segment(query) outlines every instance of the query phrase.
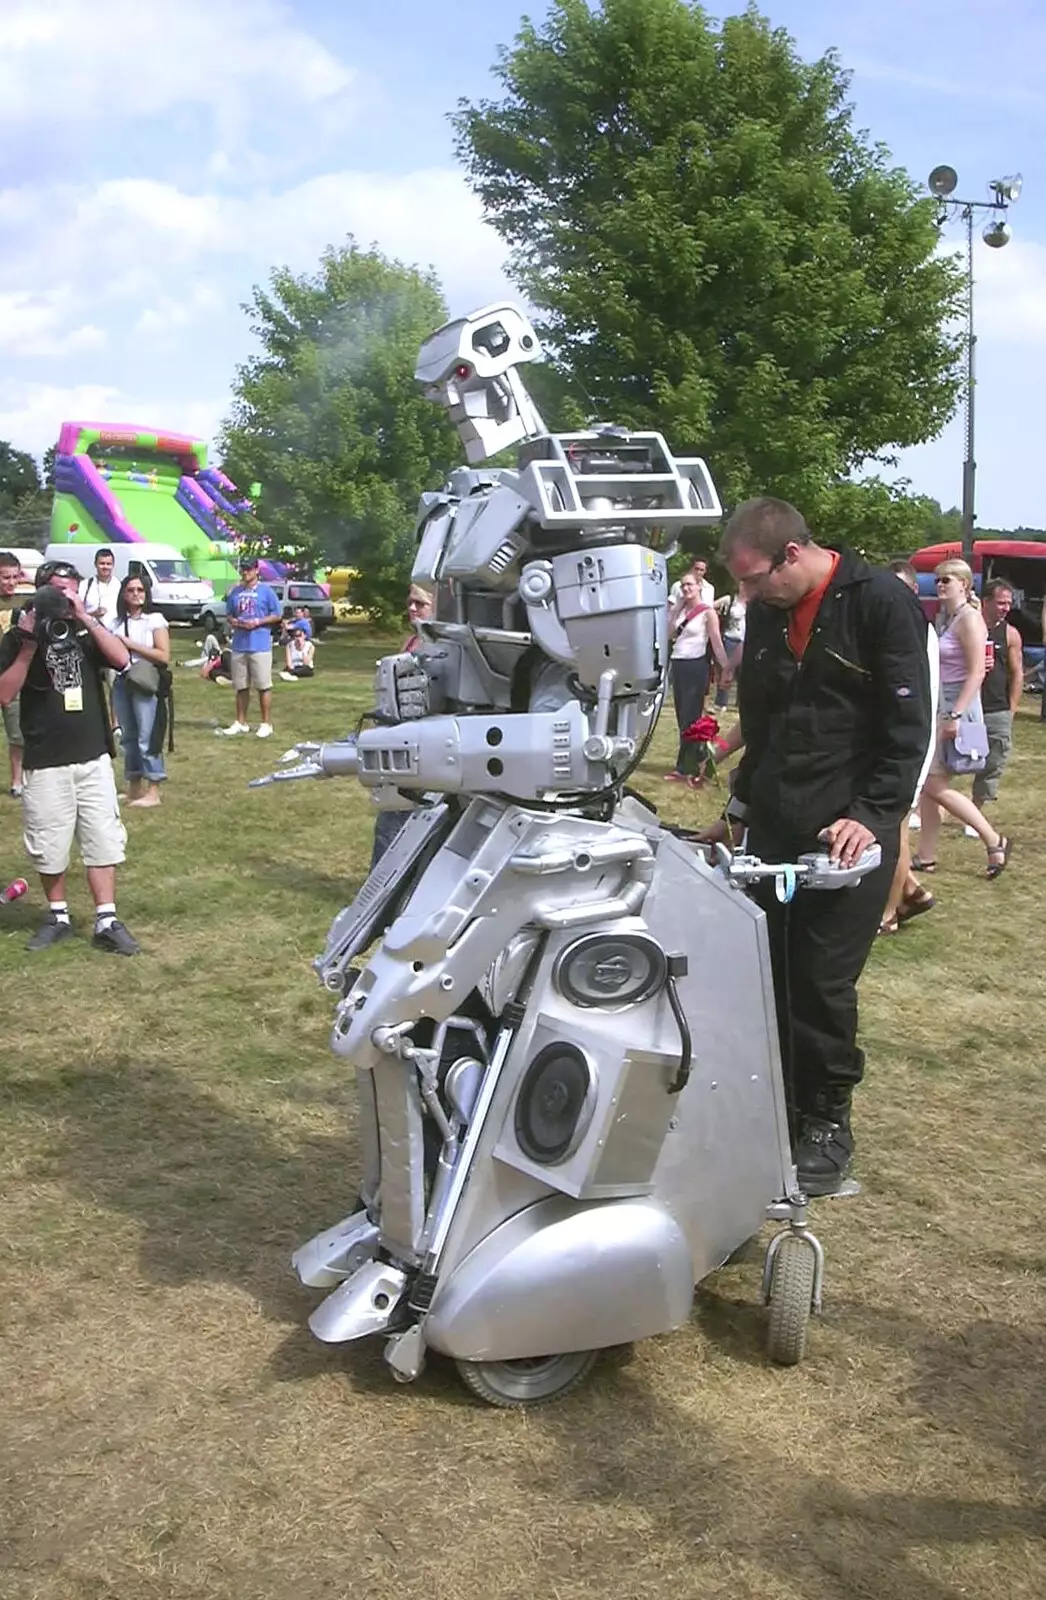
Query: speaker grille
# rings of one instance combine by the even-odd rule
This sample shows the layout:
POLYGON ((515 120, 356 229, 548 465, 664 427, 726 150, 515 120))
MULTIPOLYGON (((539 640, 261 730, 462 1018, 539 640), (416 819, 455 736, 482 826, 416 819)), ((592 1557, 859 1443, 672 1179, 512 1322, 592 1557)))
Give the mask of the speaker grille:
POLYGON ((578 1145, 591 1118, 595 1101, 595 1071, 586 1056, 576 1046, 555 1043, 545 1046, 529 1065, 521 1083, 515 1109, 515 1133, 520 1149, 534 1162, 544 1165, 554 1165, 566 1159, 578 1145))
POLYGON ((553 980, 566 999, 582 1008, 619 1009, 642 1002, 664 988, 667 971, 666 955, 656 941, 644 934, 585 934, 561 952, 554 969, 553 980))

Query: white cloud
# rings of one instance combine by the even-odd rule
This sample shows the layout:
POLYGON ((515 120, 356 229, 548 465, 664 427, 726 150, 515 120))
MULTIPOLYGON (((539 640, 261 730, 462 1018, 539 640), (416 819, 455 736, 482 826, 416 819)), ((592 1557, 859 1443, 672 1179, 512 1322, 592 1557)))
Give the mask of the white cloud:
POLYGON ((0 295, 0 350, 9 358, 38 358, 61 357, 70 353, 97 350, 105 344, 107 335, 103 329, 92 323, 62 329, 69 297, 63 289, 40 295, 24 291, 0 295))
POLYGON ((168 341, 176 334, 210 314, 222 310, 222 296, 212 283, 202 282, 193 286, 188 293, 177 297, 165 293, 143 309, 133 324, 132 334, 158 341, 168 341))
POLYGON ((1005 249, 995 251, 983 246, 975 258, 974 315, 977 338, 1012 343, 1026 350, 1031 345, 1046 346, 1046 246, 1023 240, 1017 235, 1005 249))
POLYGON ((49 444, 57 443, 59 423, 64 420, 103 418, 114 415, 114 403, 118 398, 118 390, 105 384, 89 383, 65 387, 38 383, 19 384, 5 381, 0 387, 0 437, 40 457, 49 444))
POLYGON ((179 106, 203 105, 211 109, 225 129, 237 129, 248 113, 247 97, 261 91, 270 112, 282 103, 316 107, 348 94, 355 73, 295 22, 288 7, 273 0, 181 0, 167 7, 143 0, 109 0, 95 17, 76 0, 6 0, 0 11, 0 126, 15 127, 46 121, 52 126, 75 123, 78 129, 104 118, 110 127, 124 120, 159 117, 179 106))
POLYGON ((29 195, 21 191, 0 193, 0 218, 9 217, 7 250, 0 262, 0 292, 25 296, 31 285, 60 297, 70 315, 93 316, 115 302, 138 306, 139 333, 159 326, 148 308, 171 303, 191 307, 191 317, 180 316, 180 326, 215 308, 221 293, 213 281, 219 272, 233 311, 274 265, 286 263, 298 271, 314 269, 324 246, 340 243, 350 231, 365 248, 375 242, 382 251, 408 263, 435 267, 455 310, 488 300, 508 289, 503 273, 504 249, 458 171, 436 167, 401 175, 346 171, 327 174, 282 190, 227 197, 204 191, 192 193, 153 179, 121 179, 29 195), (205 271, 211 287, 205 292, 190 280, 205 271))
POLYGON ((0 435, 38 454, 54 440, 59 422, 77 414, 126 419, 197 433, 210 440, 229 405, 228 394, 212 398, 249 351, 250 335, 241 304, 277 263, 301 272, 315 270, 322 249, 353 232, 361 245, 437 271, 454 314, 512 292, 503 275, 503 249, 457 171, 437 168, 400 175, 336 172, 288 188, 229 198, 149 179, 118 179, 55 191, 0 193, 0 226, 6 217, 8 248, 0 258, 0 352, 11 358, 0 386, 0 435), (92 380, 63 387, 41 383, 27 358, 73 356, 63 369, 73 378, 92 380), (20 379, 11 365, 18 356, 27 362, 20 379), (109 348, 102 354, 103 324, 109 329, 109 348))
POLYGON ((20 384, 5 382, 0 385, 0 437, 40 458, 47 447, 56 443, 60 423, 69 420, 104 420, 112 422, 132 422, 143 427, 172 428, 212 442, 229 405, 225 396, 179 401, 172 420, 170 398, 154 393, 133 393, 105 383, 85 383, 66 386, 35 383, 20 384))

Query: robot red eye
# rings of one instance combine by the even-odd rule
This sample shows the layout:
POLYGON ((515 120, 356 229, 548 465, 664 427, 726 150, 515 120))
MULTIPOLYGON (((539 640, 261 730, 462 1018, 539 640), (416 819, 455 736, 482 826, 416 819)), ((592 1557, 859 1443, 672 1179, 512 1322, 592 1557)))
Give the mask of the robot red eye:
POLYGON ((455 367, 454 372, 455 377, 462 381, 468 379, 472 374, 472 368, 466 363, 460 363, 455 367))

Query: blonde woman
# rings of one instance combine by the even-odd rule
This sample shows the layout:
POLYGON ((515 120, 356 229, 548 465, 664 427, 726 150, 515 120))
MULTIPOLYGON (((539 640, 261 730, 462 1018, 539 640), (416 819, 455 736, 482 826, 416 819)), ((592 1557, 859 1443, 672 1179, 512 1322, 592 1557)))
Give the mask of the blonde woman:
POLYGON ((940 807, 977 832, 987 848, 987 877, 994 880, 1007 868, 1012 841, 994 829, 971 799, 950 786, 950 774, 942 756, 945 744, 954 738, 962 721, 983 722, 979 694, 985 673, 987 630, 973 592, 973 575, 969 566, 961 560, 946 560, 935 568, 935 581, 939 604, 937 627, 939 637, 940 679, 937 752, 922 792, 919 808, 922 825, 920 857, 912 862, 913 870, 931 873, 936 870, 936 851, 940 827, 940 807))

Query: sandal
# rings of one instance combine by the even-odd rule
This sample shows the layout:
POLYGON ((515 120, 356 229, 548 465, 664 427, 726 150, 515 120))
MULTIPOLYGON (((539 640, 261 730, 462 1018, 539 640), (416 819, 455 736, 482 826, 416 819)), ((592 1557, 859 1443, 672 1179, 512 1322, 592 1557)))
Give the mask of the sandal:
POLYGON ((899 912, 892 917, 885 919, 880 923, 878 930, 878 936, 892 936, 898 934, 900 930, 901 921, 899 912))
POLYGON ((1000 834, 999 843, 996 847, 988 851, 988 863, 986 875, 990 881, 1000 876, 1007 866, 1012 847, 1012 841, 1007 837, 1000 834), (1001 860, 993 859, 1001 856, 1001 860))
POLYGON ((679 783, 685 783, 687 779, 685 774, 673 770, 663 775, 663 781, 679 783))
POLYGON ((924 860, 916 855, 911 862, 911 867, 914 872, 921 872, 927 874, 933 874, 937 869, 937 864, 936 860, 924 860))
POLYGON ((897 912, 897 919, 899 923, 903 924, 920 915, 933 909, 936 903, 933 894, 927 889, 921 887, 904 898, 897 912))

